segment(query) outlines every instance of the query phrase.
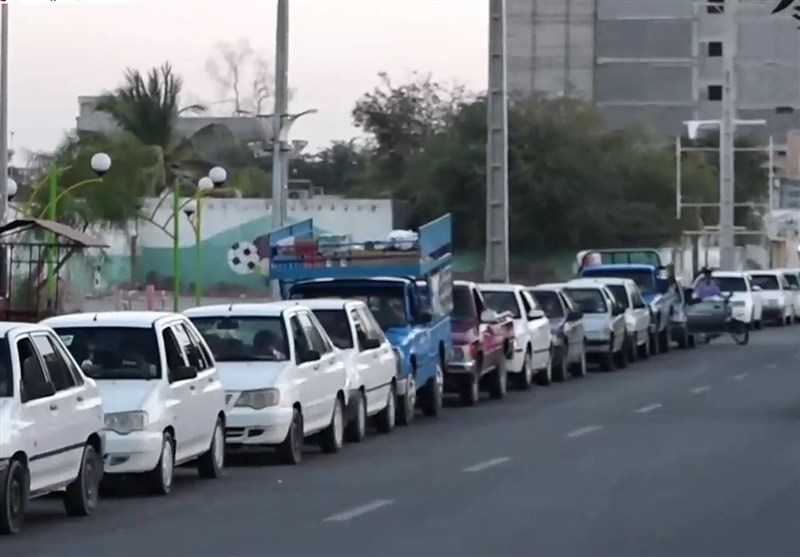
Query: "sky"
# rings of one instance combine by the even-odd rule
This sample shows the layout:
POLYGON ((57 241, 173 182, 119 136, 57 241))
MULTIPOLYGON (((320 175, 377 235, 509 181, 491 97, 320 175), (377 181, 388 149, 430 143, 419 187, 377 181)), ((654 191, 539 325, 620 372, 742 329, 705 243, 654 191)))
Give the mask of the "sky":
MULTIPOLYGON (((9 126, 17 154, 13 162, 19 164, 27 152, 52 150, 75 124, 79 95, 94 95, 109 91, 121 83, 126 67, 147 70, 168 60, 184 79, 187 101, 213 103, 223 96, 205 66, 219 42, 236 42, 243 38, 274 67, 276 2, 272 0, 228 0, 213 2, 193 0, 9 0, 9 126)), ((289 86, 293 91, 290 113, 315 108, 320 112, 300 118, 292 129, 292 139, 308 139, 310 149, 324 147, 332 140, 351 138, 359 133, 352 125, 350 113, 357 98, 379 84, 378 72, 385 71, 397 82, 412 78, 412 72, 431 73, 437 81, 457 83, 477 92, 486 88, 487 70, 488 0, 290 0, 289 86)))

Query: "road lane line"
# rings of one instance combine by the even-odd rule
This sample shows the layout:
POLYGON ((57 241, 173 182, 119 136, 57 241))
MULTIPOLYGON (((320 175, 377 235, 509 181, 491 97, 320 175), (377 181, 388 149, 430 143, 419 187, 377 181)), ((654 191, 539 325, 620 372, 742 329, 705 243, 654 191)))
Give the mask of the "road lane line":
POLYGON ((592 425, 594 426, 589 426, 577 429, 570 432, 566 435, 569 438, 576 438, 602 429, 602 426, 592 425))
POLYGON ((504 463, 510 460, 510 457, 499 457, 472 465, 463 469, 462 472, 478 472, 504 463))
POLYGON ((747 372, 733 376, 732 379, 735 380, 741 380, 747 377, 750 374, 747 372))
POLYGON ((709 386, 701 386, 690 390, 690 394, 695 395, 700 394, 707 391, 711 389, 711 387, 709 386))
POLYGON ((357 507, 352 508, 325 518, 322 522, 338 522, 347 521, 357 517, 390 505, 394 504, 394 500, 386 499, 379 499, 357 507))
POLYGON ((662 404, 658 403, 653 404, 649 405, 643 407, 636 410, 635 413, 639 413, 641 414, 648 413, 662 407, 662 404))

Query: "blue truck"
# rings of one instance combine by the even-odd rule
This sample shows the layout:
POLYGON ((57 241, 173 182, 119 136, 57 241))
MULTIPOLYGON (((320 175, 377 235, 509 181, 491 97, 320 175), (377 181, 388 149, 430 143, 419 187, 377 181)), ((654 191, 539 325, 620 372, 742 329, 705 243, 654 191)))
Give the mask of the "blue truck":
POLYGON ((397 419, 399 424, 408 425, 413 419, 417 406, 428 416, 438 416, 442 410, 443 373, 452 351, 451 315, 452 311, 452 217, 447 214, 420 227, 416 239, 396 241, 374 241, 354 243, 327 240, 323 242, 315 237, 313 223, 310 219, 275 230, 270 235, 270 279, 279 281, 282 299, 293 299, 341 297, 361 299, 367 303, 393 347, 398 361, 397 392, 397 419), (416 281, 424 281, 428 296, 423 296, 416 281))
POLYGON ((583 277, 608 277, 632 279, 639 286, 644 300, 651 312, 650 346, 653 353, 666 352, 670 350, 670 343, 673 339, 681 348, 693 348, 696 344, 694 336, 689 333, 687 326, 683 290, 677 282, 672 264, 663 264, 657 249, 641 249, 612 249, 586 250, 578 253, 578 276, 583 277))

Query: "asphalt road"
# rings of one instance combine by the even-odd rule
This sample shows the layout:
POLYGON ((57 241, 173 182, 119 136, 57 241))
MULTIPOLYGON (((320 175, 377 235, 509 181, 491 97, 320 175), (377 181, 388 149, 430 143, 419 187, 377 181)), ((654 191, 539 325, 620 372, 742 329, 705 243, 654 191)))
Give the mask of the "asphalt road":
POLYGON ((410 428, 399 428, 388 436, 371 435, 360 446, 348 445, 340 455, 327 456, 310 448, 305 462, 296 468, 242 461, 230 466, 222 482, 199 481, 191 469, 181 472, 174 493, 165 499, 113 493, 93 518, 67 519, 56 500, 33 502, 25 533, 0 540, 1 557, 127 557, 384 556, 475 556, 786 557, 800 555, 800 326, 754 333, 749 346, 739 348, 726 338, 692 352, 674 351, 618 372, 601 373, 525 393, 513 392, 504 402, 485 402, 476 408, 449 408, 439 420, 420 419, 410 428))

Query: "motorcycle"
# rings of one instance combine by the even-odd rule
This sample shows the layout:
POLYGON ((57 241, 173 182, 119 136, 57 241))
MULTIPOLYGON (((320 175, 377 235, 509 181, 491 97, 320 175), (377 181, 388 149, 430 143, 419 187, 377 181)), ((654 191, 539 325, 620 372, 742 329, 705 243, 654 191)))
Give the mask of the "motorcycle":
POLYGON ((732 292, 721 297, 717 296, 701 300, 694 297, 692 289, 687 289, 685 300, 689 301, 686 310, 687 327, 690 334, 694 334, 701 344, 708 344, 712 340, 726 334, 730 335, 733 341, 738 345, 746 345, 749 341, 750 331, 746 322, 734 318, 731 303, 732 292))

